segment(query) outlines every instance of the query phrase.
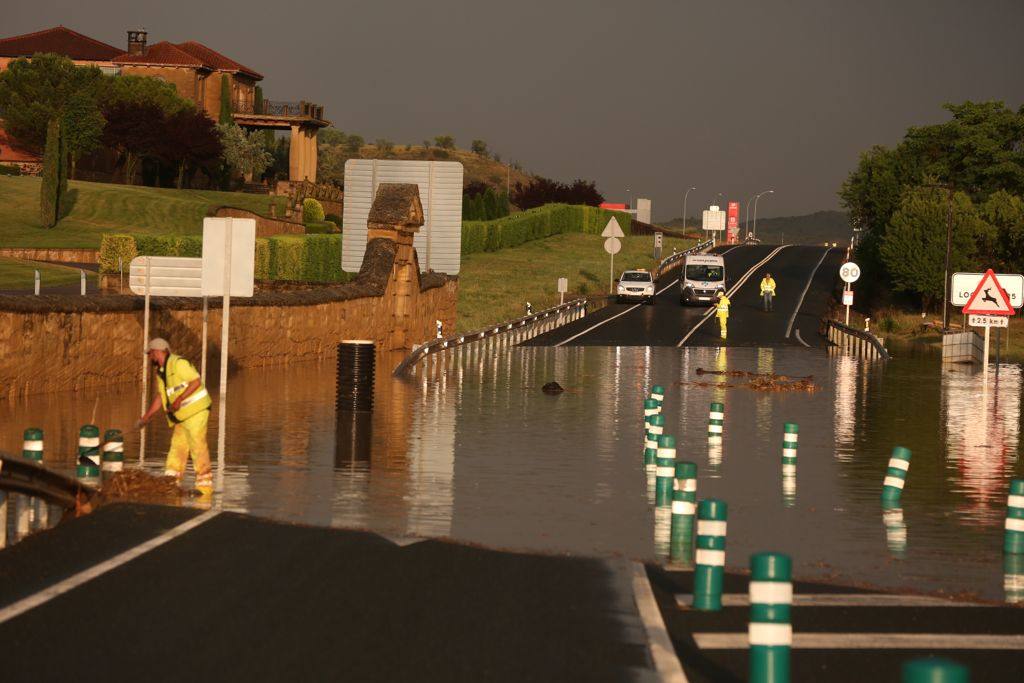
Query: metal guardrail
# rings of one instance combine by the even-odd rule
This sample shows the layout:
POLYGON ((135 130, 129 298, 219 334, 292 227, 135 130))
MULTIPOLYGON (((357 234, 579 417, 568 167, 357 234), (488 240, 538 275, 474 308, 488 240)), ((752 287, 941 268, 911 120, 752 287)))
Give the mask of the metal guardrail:
POLYGON ((825 335, 828 341, 836 347, 864 358, 889 360, 891 357, 880 339, 870 332, 856 329, 830 319, 825 319, 823 322, 826 328, 825 335))
POLYGON ((432 340, 414 349, 395 369, 393 376, 402 376, 413 370, 417 364, 435 354, 446 352, 459 347, 506 335, 512 335, 514 343, 532 338, 538 334, 551 330, 583 317, 591 300, 586 298, 580 298, 533 314, 463 334, 432 340))
POLYGON ((686 250, 674 254, 664 259, 659 263, 655 277, 659 277, 666 272, 677 266, 686 255, 697 253, 705 250, 713 244, 712 240, 706 240, 686 250))
POLYGON ((66 508, 74 508, 79 497, 87 498, 95 494, 95 489, 29 461, 15 456, 0 455, 0 491, 22 494, 44 500, 49 503, 66 508))

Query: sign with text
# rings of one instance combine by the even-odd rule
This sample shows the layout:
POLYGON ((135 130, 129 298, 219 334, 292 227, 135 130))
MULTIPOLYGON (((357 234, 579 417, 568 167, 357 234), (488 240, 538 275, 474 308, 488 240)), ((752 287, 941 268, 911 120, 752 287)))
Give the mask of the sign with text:
POLYGON ((843 302, 842 302, 844 306, 852 306, 854 298, 853 291, 848 289, 843 291, 843 302))
POLYGON ((852 262, 846 262, 840 266, 839 275, 842 280, 847 283, 854 283, 859 279, 861 270, 858 265, 852 262))
POLYGON ((999 327, 1008 328, 1008 317, 1000 315, 982 315, 972 314, 968 316, 968 324, 973 327, 999 327))
POLYGON ((734 243, 738 241, 739 237, 739 225, 738 221, 739 211, 739 202, 729 201, 727 207, 727 235, 729 243, 734 243))
MULTIPOLYGON (((983 273, 958 272, 953 274, 952 279, 951 303, 955 306, 965 306, 973 293, 977 288, 983 277, 983 273)), ((1000 287, 1007 292, 1012 308, 1021 308, 1024 303, 1024 275, 1018 274, 995 274, 996 279, 1000 287)))

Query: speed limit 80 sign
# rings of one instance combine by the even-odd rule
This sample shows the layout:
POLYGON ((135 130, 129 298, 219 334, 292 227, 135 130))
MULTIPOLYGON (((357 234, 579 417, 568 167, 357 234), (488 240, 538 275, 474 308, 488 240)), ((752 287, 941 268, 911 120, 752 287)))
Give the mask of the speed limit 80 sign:
POLYGON ((859 279, 861 272, 859 267, 856 263, 850 262, 842 264, 839 270, 839 275, 842 280, 847 283, 853 283, 859 279))

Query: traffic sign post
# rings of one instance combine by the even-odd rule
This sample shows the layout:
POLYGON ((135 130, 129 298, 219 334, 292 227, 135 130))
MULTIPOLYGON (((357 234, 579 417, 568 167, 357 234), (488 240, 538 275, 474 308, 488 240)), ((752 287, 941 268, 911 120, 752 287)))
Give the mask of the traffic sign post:
POLYGON ((617 239, 625 236, 615 217, 613 215, 601 235, 606 238, 604 244, 605 251, 610 254, 610 288, 609 293, 614 295, 614 255, 621 250, 621 241, 617 239))
POLYGON ((850 309, 853 303, 853 296, 852 283, 858 280, 860 276, 860 267, 855 263, 851 262, 847 262, 841 265, 839 272, 839 276, 845 283, 843 295, 843 304, 846 308, 845 321, 846 326, 849 326, 850 309))
POLYGON ((992 269, 988 269, 983 275, 963 309, 963 313, 968 316, 970 325, 983 327, 985 331, 983 350, 983 376, 987 381, 987 376, 990 341, 990 331, 992 327, 1008 327, 1008 317, 1014 315, 1014 309, 1009 295, 992 269))
POLYGON ((653 260, 660 260, 663 246, 663 233, 659 232, 654 232, 654 243, 653 260))
POLYGON ((558 279, 557 284, 557 290, 560 295, 560 305, 564 304, 564 296, 568 289, 568 282, 567 278, 563 277, 558 279))

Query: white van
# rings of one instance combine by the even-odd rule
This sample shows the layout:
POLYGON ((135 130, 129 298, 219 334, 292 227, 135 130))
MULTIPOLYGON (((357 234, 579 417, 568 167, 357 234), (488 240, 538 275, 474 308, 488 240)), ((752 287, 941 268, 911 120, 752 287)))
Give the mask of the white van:
POLYGON ((680 278, 680 301, 682 305, 688 305, 715 302, 718 291, 725 292, 725 264, 722 256, 713 254, 692 254, 686 256, 680 278))

